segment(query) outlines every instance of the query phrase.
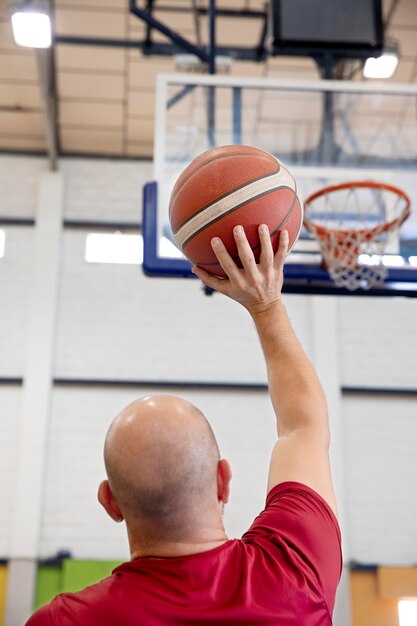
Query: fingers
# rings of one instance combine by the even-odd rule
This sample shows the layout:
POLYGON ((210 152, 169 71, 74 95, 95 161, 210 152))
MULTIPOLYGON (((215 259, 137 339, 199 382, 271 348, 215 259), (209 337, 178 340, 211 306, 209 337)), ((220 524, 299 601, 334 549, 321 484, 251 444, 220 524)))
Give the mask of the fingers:
POLYGON ((238 254, 243 266, 243 268, 247 274, 251 277, 257 276, 257 267, 253 251, 248 241, 244 230, 242 226, 236 226, 233 230, 234 238, 237 246, 238 254))
POLYGON ((261 248, 260 261, 260 265, 265 268, 273 266, 274 254, 270 234, 268 227, 264 224, 260 225, 258 230, 261 248))
POLYGON ((283 267, 286 257, 288 250, 288 246, 289 240, 288 231, 284 230, 280 232, 280 236, 278 248, 276 253, 274 259, 273 265, 275 269, 279 270, 283 267))
MULTIPOLYGON (((229 280, 219 278, 196 266, 192 268, 193 273, 197 275, 202 281, 206 285, 222 293, 227 294, 230 288, 230 281, 232 280, 234 284, 241 284, 241 272, 227 250, 220 238, 216 237, 211 241, 213 250, 222 268, 229 280)), ((266 225, 261 225, 258 230, 261 248, 260 265, 262 269, 272 268, 275 270, 281 271, 287 255, 289 242, 288 231, 281 231, 278 248, 275 257, 273 250, 269 230, 266 225)), ((243 228, 240 226, 236 226, 233 232, 237 247, 239 256, 242 262, 244 274, 254 279, 258 277, 259 273, 253 252, 248 241, 243 228)))
POLYGON ((216 277, 210 274, 206 271, 196 266, 193 266, 192 271, 204 284, 221 293, 226 293, 225 289, 226 285, 229 281, 222 279, 216 277))
POLYGON ((225 246, 219 237, 214 237, 211 242, 212 248, 218 260, 220 265, 225 273, 229 279, 237 278, 239 274, 239 270, 235 263, 233 259, 229 254, 225 246))

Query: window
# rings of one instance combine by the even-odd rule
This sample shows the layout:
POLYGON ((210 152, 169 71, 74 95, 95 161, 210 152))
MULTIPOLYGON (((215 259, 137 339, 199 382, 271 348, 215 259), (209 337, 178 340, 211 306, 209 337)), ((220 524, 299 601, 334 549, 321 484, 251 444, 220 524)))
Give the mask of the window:
POLYGON ((143 259, 143 243, 141 235, 124 234, 118 232, 114 233, 88 233, 86 241, 85 261, 92 263, 131 264, 141 264, 143 259))
POLYGON ((415 626, 417 623, 417 600, 401 600, 398 604, 399 618, 399 622, 400 626, 415 626))
MULTIPOLYGON (((120 232, 114 233, 89 233, 86 239, 85 260, 90 263, 131 264, 141 264, 143 260, 143 240, 141 235, 124 234, 120 232)), ((162 257, 175 258, 185 258, 174 244, 168 239, 163 236, 160 241, 159 252, 162 257)))

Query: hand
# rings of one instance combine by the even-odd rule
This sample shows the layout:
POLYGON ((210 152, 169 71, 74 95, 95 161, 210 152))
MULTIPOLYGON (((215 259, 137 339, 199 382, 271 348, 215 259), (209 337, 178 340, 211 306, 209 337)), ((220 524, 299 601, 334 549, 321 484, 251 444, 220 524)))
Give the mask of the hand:
POLYGON ((214 252, 227 277, 223 279, 211 275, 200 267, 193 267, 192 271, 201 279, 204 284, 235 300, 244 306, 252 315, 270 308, 276 302, 280 301, 283 281, 283 267, 288 248, 288 231, 281 231, 278 249, 274 257, 269 231, 267 225, 260 225, 259 234, 261 249, 259 264, 256 264, 255 258, 242 226, 236 226, 233 231, 234 236, 243 269, 238 268, 236 264, 227 251, 222 241, 218 238, 214 238, 211 243, 214 252))

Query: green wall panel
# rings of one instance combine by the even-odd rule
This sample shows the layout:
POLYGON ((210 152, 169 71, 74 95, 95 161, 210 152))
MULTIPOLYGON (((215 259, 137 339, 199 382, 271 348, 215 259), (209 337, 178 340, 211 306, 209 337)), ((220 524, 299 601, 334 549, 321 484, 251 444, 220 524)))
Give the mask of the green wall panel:
POLYGON ((114 568, 120 565, 120 561, 90 561, 72 560, 68 559, 63 562, 63 590, 73 592, 78 591, 86 586, 91 585, 109 576, 114 568))
MULTIPOLYGON (((76 592, 87 586, 95 583, 110 575, 113 569, 119 565, 122 561, 88 561, 65 559, 60 564, 40 565, 38 569, 35 602, 35 609, 49 602, 57 595, 64 592, 76 592)), ((0 626, 2 626, 1 619, 0 614, 0 626)))
POLYGON ((52 565, 40 565, 38 569, 37 578, 35 597, 35 608, 38 608, 49 602, 58 594, 62 592, 62 569, 61 564, 52 565))

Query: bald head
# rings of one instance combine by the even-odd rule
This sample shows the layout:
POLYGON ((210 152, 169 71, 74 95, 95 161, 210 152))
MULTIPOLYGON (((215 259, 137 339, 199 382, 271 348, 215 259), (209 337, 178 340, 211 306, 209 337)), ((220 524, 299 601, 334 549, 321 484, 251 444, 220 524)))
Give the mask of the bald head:
POLYGON ((211 501, 216 503, 217 487, 216 481, 219 451, 212 429, 203 414, 189 402, 174 396, 148 396, 132 402, 114 420, 106 436, 104 455, 110 488, 125 518, 137 519, 166 528, 186 525, 197 509, 211 501))

